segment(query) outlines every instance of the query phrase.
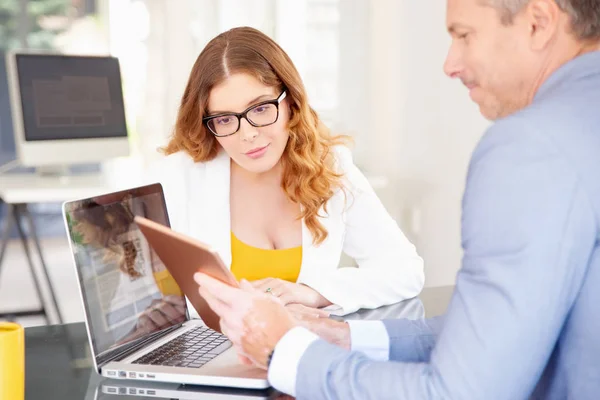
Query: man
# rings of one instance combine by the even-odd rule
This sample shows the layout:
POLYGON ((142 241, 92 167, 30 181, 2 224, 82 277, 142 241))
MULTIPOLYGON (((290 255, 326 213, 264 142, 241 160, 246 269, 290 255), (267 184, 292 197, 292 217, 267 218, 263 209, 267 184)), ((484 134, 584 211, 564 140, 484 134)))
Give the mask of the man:
POLYGON ((598 398, 600 391, 600 60, 600 0, 448 0, 447 25, 453 40, 444 69, 449 76, 461 79, 484 116, 496 121, 477 146, 471 162, 463 202, 463 265, 457 277, 456 290, 444 318, 419 321, 400 320, 342 323, 324 319, 302 317, 303 322, 265 294, 255 292, 244 282, 241 290, 230 288, 203 275, 196 276, 202 293, 221 317, 221 325, 245 360, 269 369, 269 380, 275 388, 302 399, 431 398, 459 399, 598 398), (331 343, 300 326, 307 326, 331 343))

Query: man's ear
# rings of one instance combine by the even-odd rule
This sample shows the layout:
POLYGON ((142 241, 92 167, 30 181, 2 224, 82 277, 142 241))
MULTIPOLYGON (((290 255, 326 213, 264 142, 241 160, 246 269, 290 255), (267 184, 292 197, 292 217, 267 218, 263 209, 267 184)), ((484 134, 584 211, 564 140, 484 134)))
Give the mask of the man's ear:
POLYGON ((531 44, 532 50, 538 51, 544 49, 551 41, 561 27, 564 12, 559 7, 555 0, 531 0, 526 9, 526 16, 530 31, 531 39, 531 44))

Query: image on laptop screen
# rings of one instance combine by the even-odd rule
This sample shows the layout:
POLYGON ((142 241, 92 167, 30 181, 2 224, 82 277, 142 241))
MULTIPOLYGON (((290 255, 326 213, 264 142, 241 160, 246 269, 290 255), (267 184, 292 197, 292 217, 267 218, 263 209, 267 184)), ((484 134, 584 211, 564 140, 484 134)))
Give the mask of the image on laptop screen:
POLYGON ((133 220, 134 216, 139 215, 169 227, 162 186, 155 184, 117 193, 113 193, 79 201, 65 203, 64 210, 87 317, 94 354, 97 356, 159 331, 179 325, 187 319, 187 309, 183 293, 164 265, 151 248, 133 220))

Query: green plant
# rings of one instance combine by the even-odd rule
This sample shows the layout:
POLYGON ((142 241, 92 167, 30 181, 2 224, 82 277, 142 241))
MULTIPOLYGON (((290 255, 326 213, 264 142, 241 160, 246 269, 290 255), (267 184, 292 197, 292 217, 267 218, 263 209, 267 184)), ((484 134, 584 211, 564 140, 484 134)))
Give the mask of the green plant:
POLYGON ((0 50, 7 50, 20 48, 24 47, 19 36, 19 25, 21 21, 22 3, 26 4, 27 24, 28 31, 25 33, 26 47, 36 49, 51 49, 55 36, 66 29, 66 24, 57 24, 57 26, 52 28, 42 26, 43 17, 58 17, 67 18, 67 13, 70 7, 70 0, 0 0, 0 50))

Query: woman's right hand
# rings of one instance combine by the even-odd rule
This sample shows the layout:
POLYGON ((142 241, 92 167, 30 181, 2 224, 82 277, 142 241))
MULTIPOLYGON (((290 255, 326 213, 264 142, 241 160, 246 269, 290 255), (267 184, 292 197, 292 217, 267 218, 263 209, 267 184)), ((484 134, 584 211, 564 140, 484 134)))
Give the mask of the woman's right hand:
POLYGON ((154 300, 139 316, 135 325, 129 333, 118 341, 117 344, 125 343, 143 336, 150 333, 156 332, 164 328, 180 323, 184 322, 186 317, 185 308, 186 303, 184 297, 173 295, 168 295, 159 300, 154 300))
POLYGON ((185 310, 186 303, 183 297, 175 295, 168 295, 159 300, 154 300, 148 308, 139 316, 137 326, 142 327, 151 332, 157 331, 159 330, 178 323, 184 322, 186 317, 185 310))

